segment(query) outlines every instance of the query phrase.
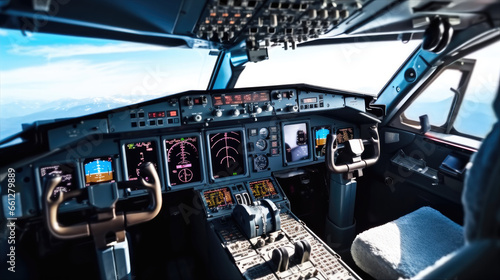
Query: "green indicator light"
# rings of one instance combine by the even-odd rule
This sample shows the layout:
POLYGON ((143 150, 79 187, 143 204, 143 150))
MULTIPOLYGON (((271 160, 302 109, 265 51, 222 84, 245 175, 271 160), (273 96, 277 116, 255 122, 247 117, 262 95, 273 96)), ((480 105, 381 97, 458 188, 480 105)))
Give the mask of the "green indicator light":
POLYGON ((184 141, 186 139, 182 138, 181 137, 181 141, 184 141))
POLYGON ((127 145, 128 149, 134 149, 135 147, 136 146, 132 143, 127 145))
POLYGON ((236 173, 238 172, 235 172, 234 171, 233 176, 238 174, 236 173))

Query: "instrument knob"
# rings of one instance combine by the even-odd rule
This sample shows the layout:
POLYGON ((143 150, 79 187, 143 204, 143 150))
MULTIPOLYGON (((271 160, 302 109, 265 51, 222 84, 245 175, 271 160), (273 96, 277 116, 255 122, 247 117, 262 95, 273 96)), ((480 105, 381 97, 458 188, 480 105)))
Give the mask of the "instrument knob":
POLYGON ((223 113, 222 112, 220 109, 216 109, 213 114, 214 114, 215 117, 221 117, 223 113))
POLYGON ((193 116, 194 121, 198 122, 202 121, 202 116, 199 114, 193 116))

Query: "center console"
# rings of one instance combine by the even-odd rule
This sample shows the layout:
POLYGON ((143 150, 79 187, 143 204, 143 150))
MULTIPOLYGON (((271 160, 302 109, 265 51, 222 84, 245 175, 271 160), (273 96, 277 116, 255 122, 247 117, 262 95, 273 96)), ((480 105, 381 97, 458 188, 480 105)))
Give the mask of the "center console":
POLYGON ((221 273, 217 277, 227 279, 361 279, 341 259, 339 255, 329 247, 290 211, 289 202, 281 188, 274 178, 263 178, 259 180, 233 184, 220 185, 209 189, 199 190, 199 194, 203 202, 207 218, 209 241, 209 258, 212 262, 211 266, 221 273))

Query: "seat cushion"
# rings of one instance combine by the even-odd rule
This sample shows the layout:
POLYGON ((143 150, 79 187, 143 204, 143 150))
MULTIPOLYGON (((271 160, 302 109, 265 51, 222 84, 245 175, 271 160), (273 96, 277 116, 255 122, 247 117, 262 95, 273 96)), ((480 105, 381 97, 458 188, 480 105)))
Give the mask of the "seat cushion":
POLYGON ((351 248, 352 257, 358 266, 376 279, 387 279, 410 278, 414 276, 420 271, 433 264, 442 257, 460 248, 464 243, 463 228, 449 219, 433 208, 423 207, 396 220, 360 233, 355 239, 351 248))

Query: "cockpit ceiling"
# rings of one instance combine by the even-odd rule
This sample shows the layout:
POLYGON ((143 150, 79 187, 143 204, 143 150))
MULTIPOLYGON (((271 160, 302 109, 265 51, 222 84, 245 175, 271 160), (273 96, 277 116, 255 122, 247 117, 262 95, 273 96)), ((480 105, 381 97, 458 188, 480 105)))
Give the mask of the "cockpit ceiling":
POLYGON ((296 43, 316 38, 327 33, 349 18, 361 12, 367 0, 325 1, 283 1, 229 0, 210 0, 195 28, 195 35, 200 38, 232 45, 237 43, 246 37, 247 46, 253 49, 258 48, 259 42, 264 42, 266 46, 277 43, 291 44, 293 49, 296 43))
POLYGON ((324 37, 333 37, 359 34, 418 33, 423 31, 432 17, 436 15, 448 17, 455 24, 454 29, 460 29, 477 22, 487 20, 499 26, 500 21, 499 14, 500 4, 493 0, 472 1, 464 0, 423 0, 401 1, 379 0, 210 0, 206 1, 184 0, 160 1, 149 0, 137 1, 92 0, 86 1, 34 0, 0 1, 0 27, 20 29, 24 31, 54 33, 94 37, 102 37, 151 43, 169 46, 180 46, 214 48, 244 48, 255 49, 277 44, 292 48, 302 42, 324 37))

